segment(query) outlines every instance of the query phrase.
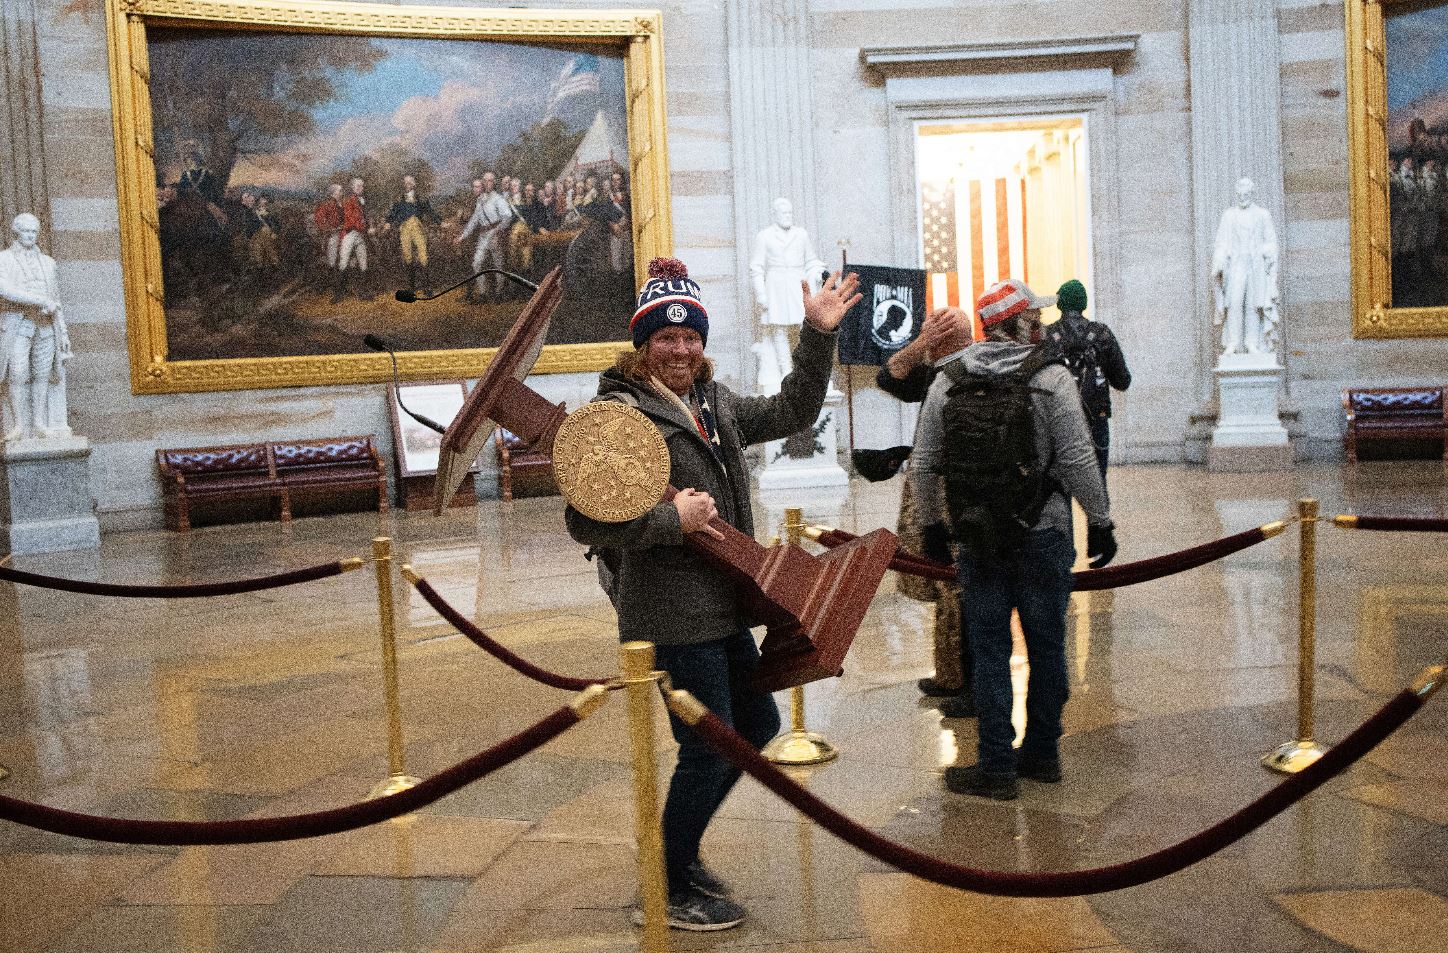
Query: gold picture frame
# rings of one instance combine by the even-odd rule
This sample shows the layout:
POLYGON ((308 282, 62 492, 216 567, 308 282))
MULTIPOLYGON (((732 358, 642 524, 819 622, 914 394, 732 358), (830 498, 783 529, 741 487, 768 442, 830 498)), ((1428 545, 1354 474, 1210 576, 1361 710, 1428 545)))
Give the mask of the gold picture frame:
POLYGON ((1351 330, 1354 338, 1423 338, 1448 336, 1448 306, 1395 307, 1393 303, 1393 237, 1391 232, 1390 191, 1389 89, 1386 8, 1394 5, 1417 10, 1433 5, 1407 0, 1385 3, 1378 0, 1346 0, 1348 143, 1350 182, 1351 330))
MULTIPOLYGON (((184 29, 336 35, 342 37, 467 40, 604 50, 623 61, 622 97, 627 129, 626 219, 631 225, 633 262, 615 266, 625 282, 630 271, 636 288, 651 257, 670 255, 672 239, 663 85, 661 12, 653 10, 566 10, 391 6, 321 0, 107 0, 122 262, 133 394, 154 394, 385 382, 391 379, 392 366, 387 354, 361 352, 265 357, 173 358, 168 344, 161 244, 160 190, 153 134, 148 31, 184 29)), ((400 378, 411 381, 478 377, 497 348, 399 351, 400 378)), ((537 374, 594 371, 609 367, 626 341, 558 344, 545 347, 534 369, 537 374)))

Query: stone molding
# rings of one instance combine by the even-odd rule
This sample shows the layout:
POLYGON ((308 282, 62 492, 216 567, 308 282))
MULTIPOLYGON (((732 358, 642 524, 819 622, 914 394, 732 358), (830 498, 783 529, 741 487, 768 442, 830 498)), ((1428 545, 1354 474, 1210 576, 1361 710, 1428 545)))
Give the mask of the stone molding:
POLYGON ((888 47, 867 47, 860 50, 860 62, 887 75, 928 65, 949 67, 959 70, 1008 66, 1013 71, 1048 68, 1056 69, 1082 65, 1116 68, 1135 53, 1140 34, 1114 34, 1084 37, 888 47))

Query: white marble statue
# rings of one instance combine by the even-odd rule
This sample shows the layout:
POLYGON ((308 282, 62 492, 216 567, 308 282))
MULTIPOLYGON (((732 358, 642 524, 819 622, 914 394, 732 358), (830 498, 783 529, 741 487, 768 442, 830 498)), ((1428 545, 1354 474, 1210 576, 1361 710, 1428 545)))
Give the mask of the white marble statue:
POLYGON ((4 362, 0 369, 0 376, 8 385, 9 429, 4 440, 70 437, 65 396, 65 363, 71 357, 71 347, 60 303, 55 260, 36 247, 41 225, 34 215, 24 212, 14 218, 11 227, 15 239, 0 255, 0 354, 4 362))
POLYGON ((791 368, 789 327, 801 325, 804 315, 800 282, 807 281, 812 291, 819 291, 820 274, 826 267, 816 254, 807 230, 794 225, 792 203, 786 198, 776 198, 772 204, 773 223, 757 233, 749 266, 757 304, 765 312, 761 318, 761 340, 753 347, 760 360, 758 386, 761 393, 776 393, 791 368))
POLYGON ((1225 210, 1221 218, 1214 245, 1211 272, 1215 301, 1214 325, 1222 325, 1222 354, 1274 354, 1277 348, 1278 293, 1278 246, 1271 215, 1264 209, 1250 201, 1255 186, 1249 178, 1242 178, 1236 183, 1237 204, 1225 210))

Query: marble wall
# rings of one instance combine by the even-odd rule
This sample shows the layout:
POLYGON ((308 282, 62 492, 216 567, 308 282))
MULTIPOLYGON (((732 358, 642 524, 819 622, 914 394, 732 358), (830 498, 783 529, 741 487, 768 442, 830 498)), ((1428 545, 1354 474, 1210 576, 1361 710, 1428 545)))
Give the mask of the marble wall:
MULTIPOLYGON (((1122 340, 1136 377, 1131 393, 1119 401, 1114 442, 1126 461, 1178 460, 1193 457, 1212 421, 1210 378, 1198 319, 1193 201, 1188 3, 1139 4, 1120 0, 964 0, 815 0, 807 5, 808 70, 813 83, 813 167, 795 204, 809 207, 818 248, 834 262, 842 248, 854 262, 893 262, 897 253, 891 222, 889 115, 882 77, 860 62, 860 48, 1138 33, 1136 51, 1116 68, 1113 95, 1114 180, 1103 184, 1116 203, 1116 233, 1094 235, 1097 260, 1113 259, 1119 281, 1107 319, 1122 340)), ((154 448, 300 435, 390 431, 382 386, 364 386, 138 397, 131 395, 119 255, 105 22, 101 0, 35 0, 52 252, 59 261, 77 357, 71 366, 72 424, 94 442, 93 486, 106 528, 159 523, 154 448)), ((1352 341, 1348 331, 1347 167, 1341 5, 1310 0, 1278 0, 1281 77, 1284 315, 1288 336, 1289 403, 1301 453, 1330 457, 1340 453, 1339 388, 1352 384, 1441 380, 1448 342, 1352 341)), ((713 317, 710 346, 724 379, 740 385, 752 378, 748 349, 754 321, 742 308, 739 229, 732 135, 730 70, 759 58, 729 57, 725 0, 681 0, 663 7, 675 250, 701 282, 713 317)), ((875 391, 862 370, 854 375, 859 445, 884 445, 909 439, 910 415, 875 391)), ((592 392, 593 376, 584 374, 536 378, 539 391, 575 406, 592 392)), ((625 3, 537 3, 529 6, 633 6, 625 3)))

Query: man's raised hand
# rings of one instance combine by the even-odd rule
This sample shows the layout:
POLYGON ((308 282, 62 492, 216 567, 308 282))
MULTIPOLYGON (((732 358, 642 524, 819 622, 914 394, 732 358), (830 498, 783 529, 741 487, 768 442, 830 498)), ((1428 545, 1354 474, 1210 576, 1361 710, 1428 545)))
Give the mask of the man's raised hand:
POLYGON ((835 330, 843 318, 861 299, 862 295, 857 293, 858 277, 853 272, 841 278, 840 272, 835 272, 824 281, 819 292, 811 294, 807 281, 801 281, 805 318, 816 329, 828 332, 835 330))

